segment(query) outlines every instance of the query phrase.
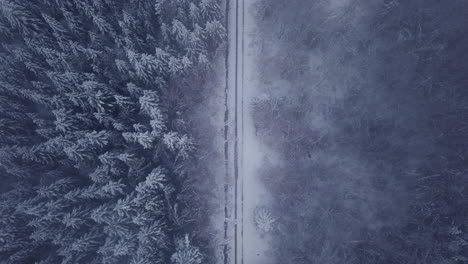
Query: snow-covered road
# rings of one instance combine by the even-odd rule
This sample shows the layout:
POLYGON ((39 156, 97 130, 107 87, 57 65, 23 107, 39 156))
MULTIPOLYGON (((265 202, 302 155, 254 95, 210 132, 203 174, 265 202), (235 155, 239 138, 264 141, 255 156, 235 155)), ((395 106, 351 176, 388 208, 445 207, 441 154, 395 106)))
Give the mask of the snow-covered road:
POLYGON ((224 149, 225 167, 225 206, 224 239, 229 242, 224 246, 223 263, 245 264, 253 264, 274 263, 268 256, 268 236, 258 231, 254 222, 254 210, 260 206, 268 206, 268 194, 258 178, 257 171, 264 158, 265 149, 260 145, 255 135, 255 130, 249 107, 255 96, 255 74, 253 64, 254 50, 249 48, 249 34, 253 28, 253 20, 248 11, 255 0, 227 0, 227 17, 228 45, 226 57, 226 89, 224 138, 225 142, 224 149))

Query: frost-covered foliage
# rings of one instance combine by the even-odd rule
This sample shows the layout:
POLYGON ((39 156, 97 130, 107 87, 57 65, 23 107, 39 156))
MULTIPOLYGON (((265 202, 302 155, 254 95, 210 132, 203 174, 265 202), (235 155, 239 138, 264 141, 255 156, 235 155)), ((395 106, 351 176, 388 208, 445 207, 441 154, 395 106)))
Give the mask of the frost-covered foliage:
POLYGON ((178 239, 176 242, 176 251, 172 256, 170 261, 174 264, 201 264, 202 262, 202 256, 198 248, 194 247, 190 244, 190 241, 188 235, 185 235, 184 239, 178 239))
POLYGON ((254 214, 254 220, 255 224, 259 231, 264 232, 269 232, 273 230, 276 220, 273 216, 269 209, 265 207, 259 207, 255 209, 254 214))
MULTIPOLYGON (((216 0, 139 0, 119 1, 97 0, 30 1, 0 0, 0 171, 2 183, 0 198, 0 263, 170 263, 171 257, 181 247, 175 238, 180 237, 179 230, 187 230, 186 208, 181 205, 180 193, 188 190, 183 181, 185 160, 189 159, 195 147, 194 141, 186 132, 181 114, 185 98, 190 97, 190 89, 178 87, 181 80, 188 81, 191 73, 205 71, 214 51, 225 37, 220 8, 216 0)), ((199 263, 200 255, 195 255, 195 263, 199 263)), ((199 252, 192 245, 192 252, 199 252)))

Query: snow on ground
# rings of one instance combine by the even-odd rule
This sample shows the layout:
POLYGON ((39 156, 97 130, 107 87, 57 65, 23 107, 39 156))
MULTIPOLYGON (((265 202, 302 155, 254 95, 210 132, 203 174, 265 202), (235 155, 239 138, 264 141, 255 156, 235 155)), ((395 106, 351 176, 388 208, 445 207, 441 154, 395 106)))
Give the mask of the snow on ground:
MULTIPOLYGON (((269 235, 257 229, 254 219, 255 209, 259 207, 269 207, 270 197, 266 189, 259 178, 258 172, 263 164, 272 162, 273 155, 267 146, 262 145, 256 136, 250 106, 257 94, 257 76, 254 63, 255 53, 255 47, 252 36, 255 30, 253 13, 248 11, 253 9, 252 5, 255 4, 256 0, 244 0, 245 5, 244 50, 244 77, 242 98, 243 104, 243 133, 239 153, 241 164, 239 174, 243 179, 243 212, 238 212, 238 227, 243 226, 243 241, 240 241, 240 233, 238 239, 239 252, 243 252, 243 262, 238 258, 237 264, 243 263, 247 264, 270 264, 274 263, 269 250, 269 235)), ((228 212, 229 216, 228 223, 229 227, 227 241, 224 237, 224 225, 225 217, 224 206, 226 201, 224 189, 226 182, 223 160, 224 156, 224 97, 224 81, 219 81, 225 78, 224 62, 218 61, 214 68, 218 69, 216 78, 218 85, 217 91, 208 96, 213 98, 206 101, 211 103, 206 106, 216 112, 213 119, 219 130, 214 140, 216 151, 211 154, 212 160, 211 173, 216 173, 215 182, 217 187, 215 191, 210 227, 213 231, 214 243, 217 263, 224 264, 224 244, 228 245, 229 264, 234 264, 234 233, 233 228, 235 224, 234 217, 235 204, 234 199, 234 142, 234 93, 230 90, 228 95, 229 115, 228 128, 229 148, 228 152, 229 160, 228 170, 229 178, 228 212), (214 153, 219 157, 213 157, 214 153)), ((231 53, 229 69, 232 78, 235 71, 234 65, 235 57, 232 53, 235 49, 231 46, 231 53)), ((231 12, 230 17, 231 26, 230 31, 231 45, 235 31, 233 26, 237 21, 231 12)), ((229 79, 230 89, 234 86, 234 80, 229 79)), ((237 114, 240 119, 241 111, 237 114)), ((238 206, 239 211, 242 206, 238 206)))
POLYGON ((269 208, 270 196, 260 179, 258 171, 265 162, 274 157, 268 147, 261 144, 256 135, 250 106, 254 98, 258 96, 257 83, 257 75, 255 71, 255 47, 252 36, 254 36, 255 26, 253 17, 253 13, 248 11, 253 9, 254 0, 246 0, 244 16, 245 21, 244 44, 244 91, 243 95, 244 105, 243 154, 244 204, 244 263, 249 264, 270 264, 274 262, 269 251, 269 236, 258 229, 254 221, 254 213, 256 208, 261 207, 269 208))

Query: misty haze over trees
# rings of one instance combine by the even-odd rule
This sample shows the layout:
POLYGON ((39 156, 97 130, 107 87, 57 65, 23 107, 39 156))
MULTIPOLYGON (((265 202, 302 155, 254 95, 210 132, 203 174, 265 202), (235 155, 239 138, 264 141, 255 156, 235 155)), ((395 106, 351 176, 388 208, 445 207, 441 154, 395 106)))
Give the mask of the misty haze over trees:
POLYGON ((468 91, 467 87, 468 53, 468 4, 464 1, 351 1, 260 0, 255 11, 258 34, 254 37, 258 47, 258 65, 262 94, 253 105, 258 137, 282 156, 282 163, 263 165, 262 178, 273 194, 272 211, 279 220, 272 237, 275 259, 280 263, 426 263, 468 263, 468 147, 467 143, 468 91))
MULTIPOLYGON (((217 241, 210 219, 214 207, 222 203, 216 193, 217 167, 222 167, 220 145, 223 113, 212 105, 223 105, 223 85, 209 87, 208 81, 224 77, 222 62, 226 45, 225 2, 216 0, 0 0, 0 263, 17 264, 81 263, 182 264, 220 263, 215 254, 228 241, 217 241)), ((468 264, 468 5, 467 1, 405 0, 244 0, 253 6, 247 13, 255 18, 255 30, 248 47, 255 50, 256 88, 260 94, 250 106, 257 139, 275 154, 275 162, 262 162, 259 176, 272 198, 268 206, 256 208, 254 223, 271 244, 269 252, 276 263, 299 264, 319 263, 326 264, 468 264)))

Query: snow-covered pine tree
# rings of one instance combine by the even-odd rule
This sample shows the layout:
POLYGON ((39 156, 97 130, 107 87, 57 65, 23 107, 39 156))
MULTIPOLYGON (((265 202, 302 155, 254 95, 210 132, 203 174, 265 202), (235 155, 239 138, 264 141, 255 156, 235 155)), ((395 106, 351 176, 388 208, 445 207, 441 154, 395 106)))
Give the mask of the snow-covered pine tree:
MULTIPOLYGON (((0 171, 4 185, 0 189, 0 263, 171 263, 183 246, 178 242, 186 223, 174 217, 174 210, 177 197, 181 163, 193 154, 194 142, 180 127, 173 125, 171 113, 180 111, 177 97, 168 96, 178 83, 173 81, 188 78, 191 71, 205 70, 207 61, 225 37, 220 8, 216 0, 134 0, 124 1, 92 0, 34 1, 0 0, 0 171)), ((194 245, 190 245, 192 252, 198 252, 194 245)), ((196 264, 202 255, 197 253, 196 264)), ((191 95, 188 89, 185 96, 191 95)))

